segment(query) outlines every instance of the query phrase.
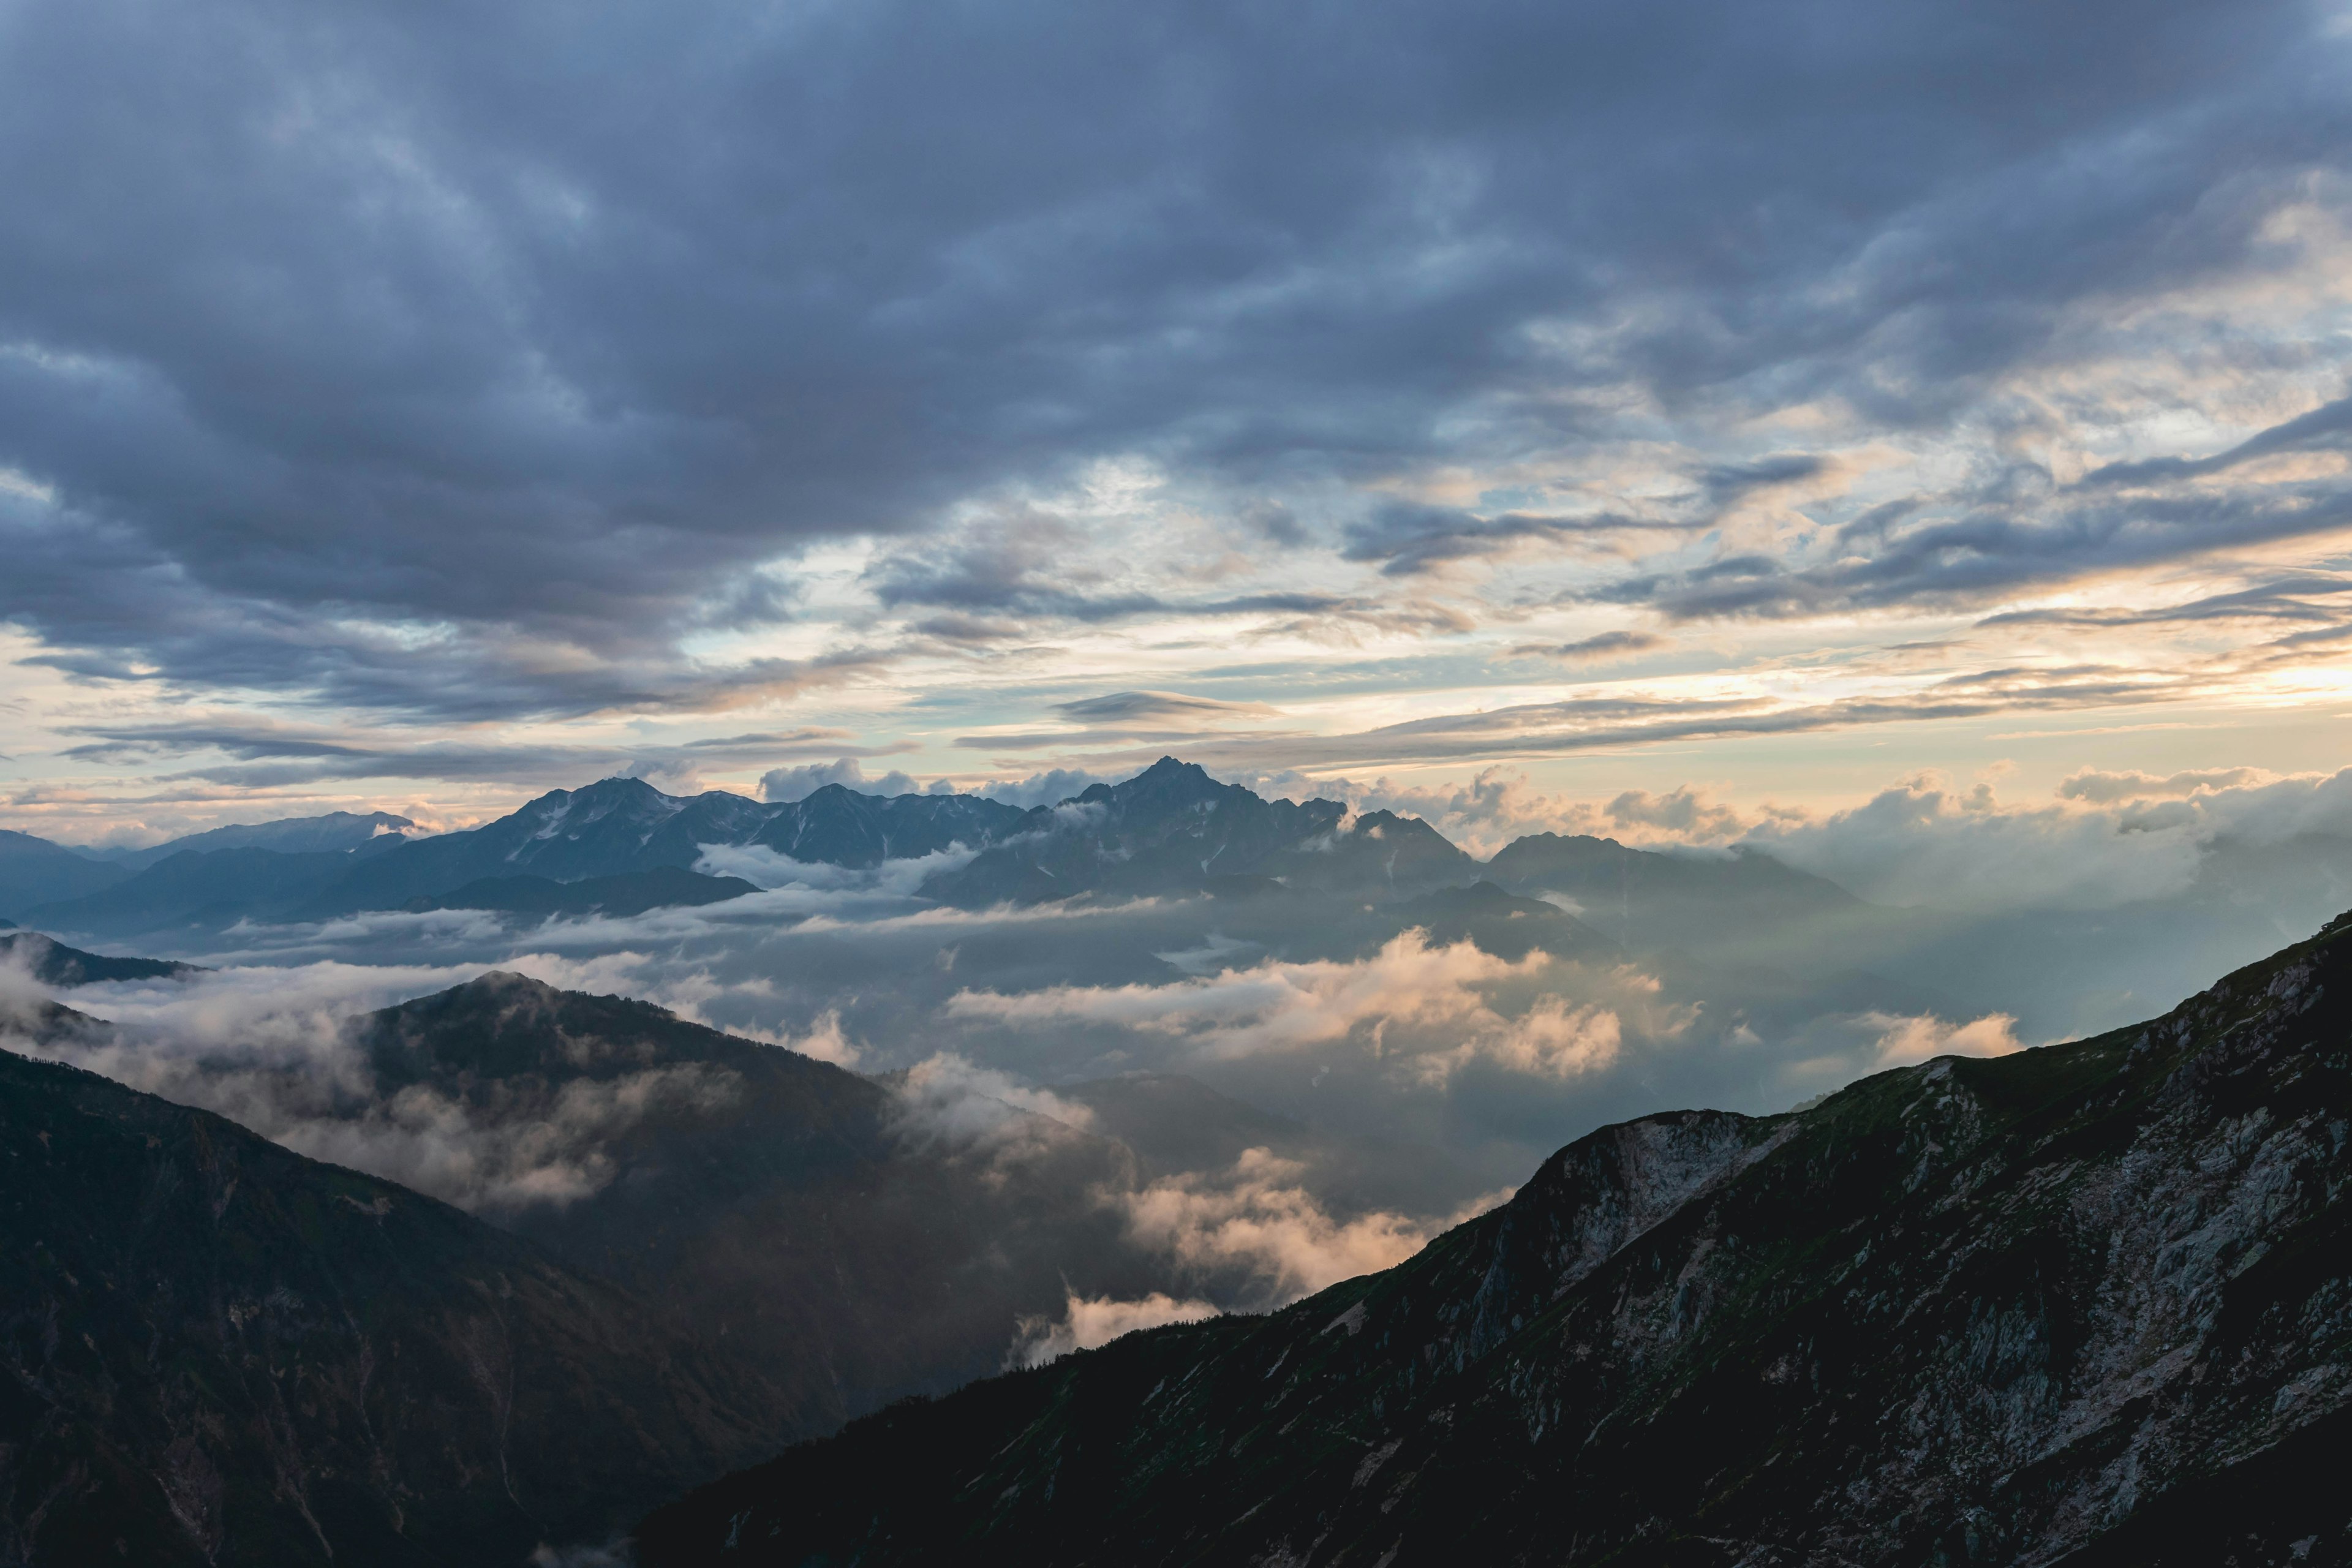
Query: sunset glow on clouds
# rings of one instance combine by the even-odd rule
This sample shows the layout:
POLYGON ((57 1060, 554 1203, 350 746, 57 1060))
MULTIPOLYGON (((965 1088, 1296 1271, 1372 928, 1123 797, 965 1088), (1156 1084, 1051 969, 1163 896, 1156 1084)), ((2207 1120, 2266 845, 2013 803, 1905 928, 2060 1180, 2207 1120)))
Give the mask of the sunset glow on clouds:
POLYGON ((299 26, 261 0, 201 22, 107 3, 0 17, 11 205, 0 217, 1 823, 60 839, 105 842, 360 804, 455 826, 605 773, 749 792, 811 767, 899 788, 1122 775, 1166 751, 1289 793, 1440 795, 1512 786, 1572 815, 1637 793, 1787 825, 1858 805, 1927 771, 2042 812, 2077 772, 2325 776, 2340 768, 2352 647, 2352 233, 2343 26, 2317 6, 1711 7, 1675 18, 1612 6, 1205 12, 1176 48, 1136 15, 1066 8, 679 7, 354 15, 299 26))

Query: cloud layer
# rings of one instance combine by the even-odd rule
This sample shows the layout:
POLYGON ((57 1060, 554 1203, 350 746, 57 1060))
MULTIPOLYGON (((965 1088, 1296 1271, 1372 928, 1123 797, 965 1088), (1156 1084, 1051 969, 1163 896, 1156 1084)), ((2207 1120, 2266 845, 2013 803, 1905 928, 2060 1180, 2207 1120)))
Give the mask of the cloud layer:
POLYGON ((1039 2, 954 15, 894 3, 846 7, 313 11, 245 0, 195 20, 103 0, 15 8, 0 25, 0 165, 16 196, 0 225, 0 602, 26 705, 1 718, 26 814, 100 800, 218 816, 210 789, 324 793, 364 779, 444 781, 456 792, 595 765, 766 779, 777 798, 892 756, 881 784, 1112 773, 1174 736, 1234 770, 1477 765, 1669 742, 1715 744, 1988 716, 2311 697, 2352 635, 2346 610, 2348 36, 2326 9, 2295 3, 1885 7, 1831 0, 1769 15, 1723 0, 1659 15, 1598 4, 1459 9, 1404 0, 1339 11, 1209 4, 1170 17, 1039 2))

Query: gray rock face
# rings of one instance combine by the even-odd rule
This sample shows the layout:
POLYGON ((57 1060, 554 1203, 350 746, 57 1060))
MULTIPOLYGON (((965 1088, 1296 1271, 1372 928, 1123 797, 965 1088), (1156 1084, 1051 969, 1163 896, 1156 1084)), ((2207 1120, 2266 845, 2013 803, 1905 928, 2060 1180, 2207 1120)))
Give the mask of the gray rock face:
POLYGON ((2352 1548, 2340 1478, 2352 1411, 2352 916, 2314 940, 2231 977, 2152 1025, 1993 1060, 1948 1058, 1869 1079, 1805 1112, 1762 1120, 1693 1112, 1610 1128, 1562 1151, 1505 1207, 1456 1229, 1409 1262, 1269 1316, 1173 1327, 865 1421, 661 1510, 640 1531, 647 1568, 710 1563, 2331 1563, 2352 1548))

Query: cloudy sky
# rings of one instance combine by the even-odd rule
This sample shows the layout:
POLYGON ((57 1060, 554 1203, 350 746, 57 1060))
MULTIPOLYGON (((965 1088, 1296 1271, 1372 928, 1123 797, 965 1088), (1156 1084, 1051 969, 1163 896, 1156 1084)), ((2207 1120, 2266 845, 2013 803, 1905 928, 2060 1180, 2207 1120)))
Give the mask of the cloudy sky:
POLYGON ((923 786, 1120 774, 1170 750, 1237 778, 1443 804, 1531 823, 1597 811, 1622 826, 1706 837, 1850 809, 1892 787, 2053 811, 2331 773, 2347 765, 2352 647, 2352 11, 2307 4, 1753 4, 907 5, 893 1, 507 6, 0 2, 0 824, 82 843, 362 805, 455 826, 605 773, 781 794, 831 776, 923 786))

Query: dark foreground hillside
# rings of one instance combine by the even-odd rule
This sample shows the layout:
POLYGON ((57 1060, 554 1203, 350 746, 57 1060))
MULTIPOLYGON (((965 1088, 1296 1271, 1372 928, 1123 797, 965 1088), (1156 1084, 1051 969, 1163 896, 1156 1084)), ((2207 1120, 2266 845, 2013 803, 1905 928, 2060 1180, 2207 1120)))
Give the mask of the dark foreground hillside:
MULTIPOLYGON (((735 1380, 613 1288, 563 1271, 530 1245, 410 1191, 295 1155, 211 1114, 170 1104, 82 1071, 0 1054, 0 1564, 140 1566, 517 1565, 541 1543, 602 1540, 650 1503, 770 1446, 740 1408, 735 1380)), ((48 1009, 45 1028, 88 1026, 66 1009, 48 1009)))
POLYGON ((2326 1563, 2348 1560, 2352 1366, 2352 916, 2314 940, 2238 973, 2152 1025, 1997 1060, 1947 1059, 1869 1079, 1803 1113, 1759 1120, 1703 1112, 1650 1118, 1593 1134, 1558 1153, 1515 1199, 1390 1271, 1344 1283, 1278 1314, 1164 1329, 929 1403, 903 1404, 659 1510, 639 1531, 644 1568, 714 1564, 1444 1563, 2326 1563))

